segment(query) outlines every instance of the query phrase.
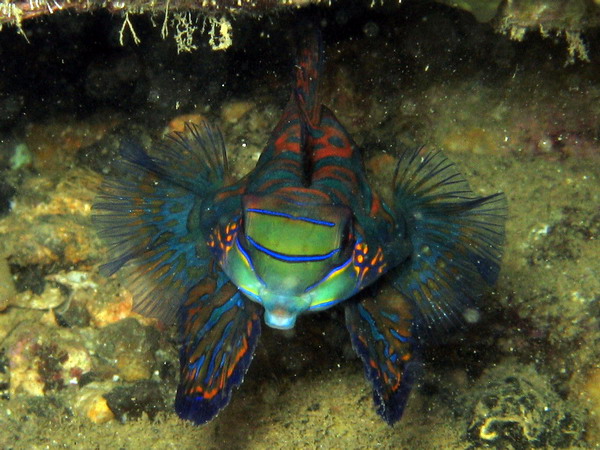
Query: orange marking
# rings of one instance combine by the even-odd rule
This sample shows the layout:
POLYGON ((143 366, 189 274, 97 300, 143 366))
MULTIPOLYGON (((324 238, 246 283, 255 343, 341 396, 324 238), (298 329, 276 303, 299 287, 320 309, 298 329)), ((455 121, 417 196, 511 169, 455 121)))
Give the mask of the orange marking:
MULTIPOLYGON (((350 158, 352 155, 352 149, 348 142, 345 138, 341 136, 336 136, 344 140, 345 146, 341 148, 334 147, 329 144, 326 140, 322 143, 326 146, 319 149, 314 152, 313 158, 315 162, 328 157, 338 157, 346 159, 350 158)), ((324 138, 328 139, 331 137, 326 134, 324 138)))
POLYGON ((242 345, 240 349, 238 351, 235 356, 234 363, 229 365, 230 366, 227 372, 227 377, 230 377, 237 365, 237 364, 246 353, 249 347, 247 338, 245 335, 242 340, 242 345))
POLYGON ((377 215, 381 208, 381 202, 379 198, 380 197, 373 193, 372 198, 372 203, 371 207, 370 214, 373 217, 377 216, 377 215))
POLYGON ((281 179, 272 179, 267 182, 260 185, 258 191, 261 192, 267 191, 272 186, 281 183, 281 179))
POLYGON ((216 280, 211 277, 207 277, 203 279, 190 290, 188 297, 184 305, 189 307, 192 303, 201 298, 205 295, 214 292, 216 288, 216 280))
POLYGON ((158 178, 153 176, 154 177, 149 177, 151 181, 149 182, 151 183, 147 183, 147 180, 143 180, 145 181, 139 186, 139 190, 145 194, 149 194, 154 193, 158 184, 154 184, 154 182, 158 180, 158 178))
POLYGON ((141 275, 145 275, 154 270, 163 262, 161 259, 150 264, 147 264, 141 265, 136 269, 136 273, 141 275))
POLYGON ((219 193, 215 196, 215 200, 217 201, 221 201, 235 195, 241 195, 245 193, 245 185, 242 184, 239 188, 231 191, 223 191, 219 193))
POLYGON ((276 192, 281 193, 286 193, 291 197, 298 200, 306 200, 306 196, 300 196, 296 194, 303 193, 307 194, 310 196, 318 196, 322 198, 327 201, 331 201, 330 200, 329 196, 325 193, 319 190, 308 188, 299 187, 293 186, 287 186, 283 187, 276 192))
POLYGON ((325 178, 332 178, 337 179, 344 183, 356 185, 357 181, 356 173, 348 168, 335 165, 327 165, 319 168, 313 175, 313 179, 318 180, 325 178))
POLYGON ((277 154, 279 154, 286 150, 297 154, 301 153, 301 148, 298 143, 290 142, 289 141, 290 136, 299 134, 298 126, 297 125, 287 130, 286 133, 280 135, 276 140, 274 144, 275 150, 277 154))

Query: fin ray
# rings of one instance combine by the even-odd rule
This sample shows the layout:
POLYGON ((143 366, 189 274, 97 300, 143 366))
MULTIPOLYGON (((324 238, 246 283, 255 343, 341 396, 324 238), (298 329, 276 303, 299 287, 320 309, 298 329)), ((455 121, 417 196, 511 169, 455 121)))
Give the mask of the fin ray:
POLYGON ((130 140, 123 141, 121 148, 121 159, 116 167, 123 176, 108 178, 103 184, 94 204, 93 221, 99 235, 108 245, 112 260, 101 266, 100 271, 108 277, 123 267, 129 279, 128 286, 134 295, 134 310, 169 322, 173 320, 186 292, 194 281, 203 276, 211 260, 205 241, 205 232, 200 225, 200 214, 203 202, 225 183, 227 163, 223 141, 219 131, 205 122, 202 126, 187 124, 186 132, 173 135, 169 141, 159 146, 160 157, 152 157, 137 143, 130 140))
POLYGON ((243 296, 220 269, 215 269, 218 273, 212 274, 190 289, 181 311, 180 332, 183 340, 180 353, 181 372, 175 405, 176 410, 180 417, 202 425, 211 420, 229 403, 233 389, 240 385, 251 362, 260 332, 260 307, 243 296))
POLYGON ((354 349, 363 361, 366 378, 372 383, 374 400, 378 414, 390 425, 400 420, 417 374, 418 364, 415 352, 417 352, 416 343, 412 336, 412 319, 411 306, 404 296, 389 286, 374 296, 366 295, 359 301, 349 301, 346 306, 346 322, 354 349))
POLYGON ((425 151, 421 148, 404 151, 399 160, 394 176, 394 208, 397 215, 406 219, 409 235, 413 248, 412 256, 406 265, 396 269, 392 275, 394 284, 412 303, 415 309, 415 327, 430 337, 439 329, 447 329, 463 322, 462 315, 467 308, 475 306, 486 285, 492 285, 497 279, 504 238, 504 224, 506 217, 506 200, 502 193, 477 198, 453 164, 438 151, 425 151))

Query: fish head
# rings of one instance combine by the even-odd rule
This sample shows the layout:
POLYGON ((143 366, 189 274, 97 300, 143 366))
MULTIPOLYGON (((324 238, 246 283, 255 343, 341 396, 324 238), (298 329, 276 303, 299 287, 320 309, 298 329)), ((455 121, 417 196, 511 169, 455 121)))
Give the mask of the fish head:
POLYGON ((275 195, 262 196, 246 195, 243 200, 243 213, 235 222, 226 226, 221 241, 227 241, 228 248, 219 251, 219 259, 222 269, 244 294, 264 307, 266 324, 274 328, 287 329, 294 327, 297 316, 306 311, 316 311, 326 309, 354 294, 360 286, 358 272, 355 266, 357 238, 354 228, 352 211, 348 207, 328 204, 294 202, 275 195))

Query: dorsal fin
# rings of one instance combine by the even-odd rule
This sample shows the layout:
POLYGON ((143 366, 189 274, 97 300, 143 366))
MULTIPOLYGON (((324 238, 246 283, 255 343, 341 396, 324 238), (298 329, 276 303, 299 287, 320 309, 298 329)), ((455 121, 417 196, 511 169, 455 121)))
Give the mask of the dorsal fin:
POLYGON ((305 187, 310 186, 312 181, 313 161, 312 153, 313 151, 312 138, 315 134, 320 122, 321 105, 319 95, 319 80, 322 69, 324 53, 320 29, 315 21, 307 21, 298 27, 297 48, 297 54, 295 66, 295 87, 292 96, 297 108, 301 124, 301 145, 303 152, 303 183, 305 187))
POLYGON ((298 106, 304 119, 311 125, 317 126, 320 121, 320 113, 321 105, 318 86, 323 65, 324 51, 320 29, 315 22, 309 21, 299 27, 299 36, 297 39, 297 54, 295 68, 295 77, 296 81, 295 92, 298 106))

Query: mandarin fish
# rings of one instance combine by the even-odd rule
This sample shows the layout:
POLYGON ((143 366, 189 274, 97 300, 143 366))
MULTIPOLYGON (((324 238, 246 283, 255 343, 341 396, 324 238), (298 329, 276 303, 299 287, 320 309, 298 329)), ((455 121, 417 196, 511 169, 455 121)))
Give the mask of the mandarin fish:
POLYGON ((172 134, 149 154, 136 142, 123 141, 121 163, 128 176, 106 179, 96 202, 94 220, 101 237, 110 245, 111 261, 100 268, 107 276, 123 268, 135 299, 134 310, 170 322, 177 319, 180 339, 180 380, 174 405, 179 416, 201 425, 211 420, 229 403, 233 389, 242 383, 260 336, 262 317, 267 326, 279 329, 293 329, 300 314, 325 310, 342 303, 351 340, 372 385, 376 410, 389 425, 400 419, 415 377, 420 344, 435 332, 461 320, 466 311, 476 307, 487 286, 496 283, 504 237, 505 197, 500 193, 484 197, 476 196, 452 163, 439 152, 421 148, 401 150, 391 184, 393 194, 387 203, 373 190, 367 178, 359 148, 331 110, 320 103, 318 83, 323 63, 323 45, 317 30, 302 38, 294 68, 294 84, 290 99, 254 169, 240 180, 231 179, 223 137, 218 129, 206 122, 199 125, 188 124, 185 132, 172 134))

